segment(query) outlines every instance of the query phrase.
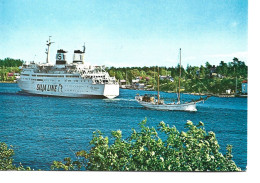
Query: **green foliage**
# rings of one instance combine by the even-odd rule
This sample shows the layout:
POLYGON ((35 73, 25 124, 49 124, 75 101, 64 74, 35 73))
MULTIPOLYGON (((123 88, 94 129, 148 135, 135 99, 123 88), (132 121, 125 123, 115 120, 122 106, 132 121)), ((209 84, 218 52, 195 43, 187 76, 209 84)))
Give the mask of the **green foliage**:
POLYGON ((18 73, 20 72, 19 67, 20 66, 22 65, 24 61, 23 61, 19 59, 16 59, 6 58, 2 60, 0 58, 0 81, 14 81, 15 79, 15 77, 13 76, 8 76, 8 73, 12 72, 14 73, 18 73))
POLYGON ((198 125, 194 125, 190 120, 186 124, 187 131, 179 132, 175 126, 171 127, 163 122, 160 122, 158 126, 158 131, 153 127, 146 126, 146 120, 143 120, 139 125, 141 129, 139 133, 133 128, 131 135, 126 139, 122 139, 122 133, 120 130, 116 131, 112 131, 113 140, 109 141, 108 137, 103 137, 101 132, 97 131, 93 133, 93 138, 90 143, 92 146, 88 153, 83 150, 76 153, 76 160, 72 162, 71 158, 65 158, 64 163, 60 161, 54 161, 51 167, 52 170, 69 170, 120 171, 241 171, 232 160, 232 146, 228 145, 226 156, 219 152, 220 147, 213 132, 205 132, 204 125, 201 121, 198 125), (159 138, 159 133, 164 137, 165 138, 159 138))
POLYGON ((149 85, 155 86, 156 84, 156 80, 153 78, 152 78, 146 83, 149 85))
MULTIPOLYGON (((241 81, 246 80, 248 73, 248 68, 243 61, 240 61, 235 57, 232 62, 226 63, 224 61, 220 61, 219 65, 215 67, 215 76, 212 76, 211 69, 214 66, 207 62, 206 61, 205 66, 201 65, 200 67, 196 66, 189 66, 189 64, 185 70, 182 66, 181 68, 182 76, 181 84, 184 88, 185 92, 207 93, 211 93, 215 94, 224 93, 229 89, 235 92, 236 88, 236 77, 238 81, 238 91, 241 90, 241 81)), ((138 67, 116 68, 112 67, 108 69, 110 75, 116 77, 116 79, 125 79, 129 84, 135 78, 140 76, 144 78, 149 76, 150 80, 148 82, 144 79, 140 81, 140 82, 150 86, 156 90, 157 86, 158 67, 152 66, 150 67, 138 67)), ((160 91, 169 91, 176 92, 176 88, 178 87, 178 81, 180 66, 179 64, 175 67, 159 67, 159 75, 168 75, 174 78, 174 83, 167 81, 160 80, 160 91)))
POLYGON ((30 167, 24 168, 22 164, 21 165, 21 162, 19 166, 14 165, 13 162, 12 156, 14 155, 14 150, 12 149, 7 146, 8 145, 2 142, 0 142, 0 170, 31 170, 30 167))
POLYGON ((138 69, 135 69, 131 70, 132 77, 137 78, 135 77, 140 76, 140 73, 138 69))
POLYGON ((115 77, 120 80, 124 79, 123 78, 123 76, 121 72, 122 71, 118 71, 118 73, 117 71, 115 77))
POLYGON ((110 76, 113 77, 115 76, 115 74, 114 70, 110 70, 109 73, 110 76))
POLYGON ((23 61, 19 59, 6 58, 2 60, 0 58, 0 67, 18 67, 22 65, 24 61, 23 61))

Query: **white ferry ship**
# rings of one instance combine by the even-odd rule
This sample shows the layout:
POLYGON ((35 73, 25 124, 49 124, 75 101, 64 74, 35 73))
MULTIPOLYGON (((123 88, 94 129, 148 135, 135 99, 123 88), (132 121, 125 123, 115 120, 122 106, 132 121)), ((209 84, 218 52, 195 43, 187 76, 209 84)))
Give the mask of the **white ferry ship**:
POLYGON ((33 61, 29 64, 23 64, 21 74, 17 81, 20 88, 25 92, 33 94, 56 96, 70 97, 103 98, 107 98, 111 99, 117 97, 119 94, 119 85, 115 78, 109 76, 108 72, 105 71, 105 66, 95 66, 89 65, 84 63, 85 46, 83 46, 83 51, 77 50, 74 51, 73 59, 73 63, 68 64, 66 60, 66 54, 67 52, 61 49, 57 50, 56 59, 56 65, 49 64, 49 48, 52 43, 49 38, 47 42, 48 48, 46 52, 47 56, 46 63, 42 64, 35 64, 33 61))

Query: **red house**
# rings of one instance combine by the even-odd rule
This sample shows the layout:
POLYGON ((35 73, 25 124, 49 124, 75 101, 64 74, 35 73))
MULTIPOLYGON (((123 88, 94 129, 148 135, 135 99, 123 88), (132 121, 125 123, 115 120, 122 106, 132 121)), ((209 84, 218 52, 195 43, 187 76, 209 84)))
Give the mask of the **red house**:
POLYGON ((10 77, 14 76, 14 73, 8 73, 8 77, 10 77))

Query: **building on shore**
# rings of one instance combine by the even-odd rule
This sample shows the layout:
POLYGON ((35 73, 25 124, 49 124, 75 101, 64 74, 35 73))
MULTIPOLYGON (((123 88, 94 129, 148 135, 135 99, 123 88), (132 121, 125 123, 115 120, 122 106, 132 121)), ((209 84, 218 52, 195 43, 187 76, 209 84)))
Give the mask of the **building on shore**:
POLYGON ((164 75, 158 77, 160 77, 160 80, 170 80, 171 82, 175 82, 174 81, 173 77, 172 77, 168 75, 169 76, 162 76, 164 75))
POLYGON ((144 83, 135 83, 137 84, 133 85, 133 88, 136 89, 140 90, 144 90, 146 86, 145 85, 144 83))
POLYGON ((120 88, 126 88, 126 80, 119 80, 119 84, 120 88))
POLYGON ((249 81, 245 80, 243 81, 242 82, 242 94, 247 94, 248 92, 248 82, 249 81))

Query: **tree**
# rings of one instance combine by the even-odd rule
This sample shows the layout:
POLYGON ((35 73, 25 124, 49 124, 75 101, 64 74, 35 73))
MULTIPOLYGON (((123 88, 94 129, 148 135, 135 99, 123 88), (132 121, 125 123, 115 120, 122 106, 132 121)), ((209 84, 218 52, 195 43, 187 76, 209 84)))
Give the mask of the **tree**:
MULTIPOLYGON (((0 142, 0 170, 30 170, 30 167, 24 168, 20 162, 20 165, 18 166, 16 166, 13 162, 12 156, 14 155, 14 150, 8 147, 6 143, 0 142)), ((10 147, 12 147, 11 145, 10 147)))
POLYGON ((201 65, 199 70, 200 74, 201 79, 202 78, 206 78, 205 77, 206 73, 205 75, 206 70, 204 66, 202 65, 201 65))
POLYGON ((149 85, 155 86, 157 82, 156 81, 154 78, 152 78, 146 83, 149 85))
POLYGON ((18 59, 6 58, 3 60, 0 59, 0 67, 5 67, 3 66, 8 67, 17 67, 21 66, 24 62, 25 61, 18 59))
POLYGON ((219 65, 218 67, 217 65, 217 70, 216 68, 217 73, 221 74, 225 76, 227 76, 228 69, 228 65, 223 61, 221 61, 219 65))
POLYGON ((212 65, 207 61, 205 64, 206 69, 208 69, 208 70, 212 68, 212 65))
POLYGON ((115 79, 123 80, 124 79, 122 74, 121 71, 116 71, 115 77, 117 78, 115 79))
POLYGON ((159 67, 159 75, 164 76, 168 75, 167 74, 166 68, 164 67, 159 67))
POLYGON ((134 69, 132 70, 131 71, 132 75, 135 79, 137 76, 140 76, 140 73, 138 69, 134 69))
POLYGON ((205 76, 209 76, 210 74, 210 70, 212 67, 212 65, 207 61, 205 64, 205 76))
POLYGON ((146 77, 146 72, 143 70, 140 71, 140 76, 144 78, 146 77))
POLYGON ((138 133, 135 129, 132 129, 132 134, 126 139, 122 139, 122 133, 120 130, 116 131, 112 131, 113 140, 110 141, 108 137, 103 137, 101 132, 97 131, 93 133, 93 138, 90 143, 92 147, 88 152, 83 150, 76 153, 77 160, 74 161, 70 158, 65 158, 64 163, 60 161, 54 161, 51 167, 54 170, 93 170, 98 171, 103 170, 108 171, 112 170, 113 171, 241 171, 232 160, 232 146, 228 145, 226 154, 224 155, 219 152, 220 147, 218 143, 214 132, 205 132, 204 125, 201 121, 198 125, 194 125, 190 120, 186 124, 187 132, 179 132, 175 126, 171 127, 163 122, 160 122, 158 126, 158 131, 153 127, 146 126, 146 119, 139 124, 141 129, 138 133), (159 134, 166 137, 163 139, 159 138, 159 134))
POLYGON ((116 73, 115 72, 114 70, 110 70, 109 73, 110 76, 113 77, 114 77, 116 73))

